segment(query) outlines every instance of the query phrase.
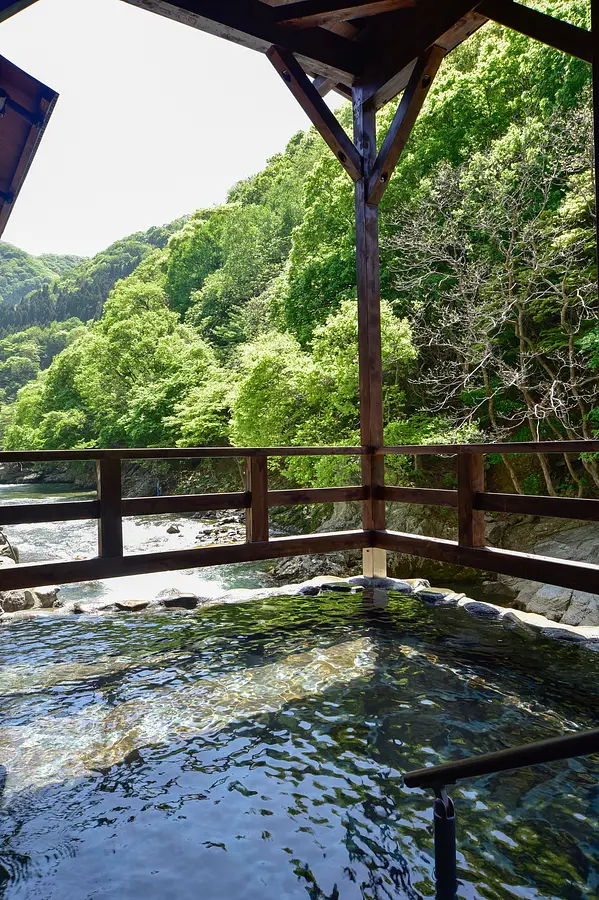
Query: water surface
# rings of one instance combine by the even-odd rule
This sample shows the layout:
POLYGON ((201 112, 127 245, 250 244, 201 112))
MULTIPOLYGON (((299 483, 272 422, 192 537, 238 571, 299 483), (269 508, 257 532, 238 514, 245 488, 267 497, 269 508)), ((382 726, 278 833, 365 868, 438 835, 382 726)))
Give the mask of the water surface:
MULTIPOLYGON (((402 771, 596 724, 599 655, 473 619, 461 610, 426 607, 417 600, 391 594, 387 607, 357 595, 327 595, 314 598, 295 597, 216 607, 198 613, 51 618, 14 622, 0 629, 0 758, 5 770, 0 819, 1 900, 52 900, 229 898, 233 900, 417 898, 434 896, 432 877, 431 799, 428 793, 402 787, 402 771)), ((453 790, 459 817, 461 898, 574 900, 597 897, 599 784, 596 760, 579 760, 478 779, 453 790)))

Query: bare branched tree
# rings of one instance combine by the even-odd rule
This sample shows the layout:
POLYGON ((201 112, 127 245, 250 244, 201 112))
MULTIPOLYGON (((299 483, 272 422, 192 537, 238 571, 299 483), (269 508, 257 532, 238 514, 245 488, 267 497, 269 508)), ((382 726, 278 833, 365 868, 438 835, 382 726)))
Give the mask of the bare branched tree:
MULTIPOLYGON (((599 401, 599 374, 591 369, 580 340, 597 322, 591 118, 585 107, 540 126, 535 124, 512 130, 488 155, 480 154, 458 169, 443 165, 425 185, 417 201, 397 219, 391 240, 397 289, 410 301, 415 341, 420 349, 420 364, 414 386, 429 412, 449 412, 456 421, 477 420, 492 440, 522 439, 526 430, 531 439, 593 438, 589 414, 599 401)), ((546 456, 537 455, 549 495, 556 495, 551 470, 546 456)), ((584 485, 571 454, 564 454, 567 466, 581 497, 584 485)), ((581 464, 599 489, 599 468, 595 460, 583 458, 581 464)), ((517 493, 523 489, 508 455, 503 460, 517 493)))

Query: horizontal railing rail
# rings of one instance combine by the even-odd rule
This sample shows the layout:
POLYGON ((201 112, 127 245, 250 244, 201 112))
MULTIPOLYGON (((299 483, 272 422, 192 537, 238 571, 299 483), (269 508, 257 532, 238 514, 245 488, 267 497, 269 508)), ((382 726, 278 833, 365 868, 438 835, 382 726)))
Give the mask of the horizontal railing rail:
POLYGON ((454 802, 447 794, 447 786, 467 779, 599 753, 599 728, 587 731, 565 735, 495 752, 475 755, 465 759, 410 771, 403 776, 404 784, 410 788, 431 788, 435 794, 433 810, 436 893, 438 900, 454 900, 457 894, 457 863, 456 818, 454 802))
POLYGON ((440 785, 450 785, 462 780, 530 766, 599 753, 599 728, 582 732, 564 735, 490 753, 474 755, 464 759, 440 765, 414 770, 405 774, 402 779, 407 787, 422 787, 433 788, 440 785))
POLYGON ((549 453, 599 453, 599 440, 573 440, 569 441, 551 441, 465 444, 409 445, 386 446, 373 449, 374 455, 459 455, 498 454, 503 455, 549 453))
MULTIPOLYGON (((363 531, 359 542, 351 530, 348 549, 386 550, 589 592, 599 591, 599 566, 486 546, 485 513, 511 513, 599 522, 599 499, 537 496, 487 492, 484 483, 484 457, 491 453, 599 453, 599 441, 556 441, 535 443, 407 445, 388 447, 282 447, 260 448, 213 447, 10 451, 0 452, 0 463, 30 463, 92 461, 96 463, 97 499, 48 503, 0 505, 0 525, 98 520, 98 559, 60 563, 23 564, 0 571, 0 589, 35 586, 57 580, 66 582, 111 577, 128 572, 151 571, 142 565, 174 569, 265 558, 285 555, 285 545, 269 540, 269 510, 282 506, 358 502, 367 510, 376 503, 408 503, 450 508, 457 510, 457 541, 378 529, 363 531), (414 454, 452 455, 457 458, 457 490, 385 485, 270 490, 268 483, 268 459, 302 456, 369 456, 414 454), (219 510, 245 510, 246 541, 216 548, 202 547, 126 557, 123 546, 123 519, 131 516, 191 514, 219 510), (122 496, 122 463, 137 460, 197 460, 209 458, 243 459, 245 463, 245 490, 233 492, 128 498, 122 496)), ((313 537, 313 552, 332 552, 339 547, 339 539, 321 534, 301 537, 287 545, 288 555, 301 553, 301 541, 313 537)))

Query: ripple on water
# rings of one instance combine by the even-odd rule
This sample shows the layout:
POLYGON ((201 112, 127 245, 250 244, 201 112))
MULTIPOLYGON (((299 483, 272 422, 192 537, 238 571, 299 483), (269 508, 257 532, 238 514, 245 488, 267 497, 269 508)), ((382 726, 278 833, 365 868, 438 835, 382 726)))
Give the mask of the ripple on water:
MULTIPOLYGON (((402 787, 400 775, 405 770, 590 725, 595 714, 599 662, 594 655, 477 621, 459 611, 428 608, 409 598, 394 596, 386 609, 370 608, 363 597, 290 598, 208 609, 194 617, 157 616, 24 621, 2 628, 0 757, 6 773, 0 817, 0 896, 5 900, 86 900, 90 898, 237 898, 263 900, 278 898, 416 898, 433 896, 429 795, 402 787)), ((452 791, 459 810, 461 897, 580 900, 597 896, 599 784, 592 762, 583 760, 478 779, 452 791)))

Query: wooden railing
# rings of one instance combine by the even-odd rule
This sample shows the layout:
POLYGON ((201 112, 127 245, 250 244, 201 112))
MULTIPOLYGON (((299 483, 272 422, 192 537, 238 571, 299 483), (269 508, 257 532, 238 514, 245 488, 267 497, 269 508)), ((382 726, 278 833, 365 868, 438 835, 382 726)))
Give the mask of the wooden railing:
POLYGON ((0 452, 0 463, 37 463, 79 460, 95 461, 97 477, 97 500, 0 506, 0 525, 98 519, 98 556, 91 559, 25 564, 0 569, 0 590, 34 587, 44 584, 77 582, 127 575, 338 551, 378 548, 586 591, 599 592, 599 566, 488 547, 485 541, 485 512, 503 512, 599 521, 599 500, 492 493, 484 491, 484 454, 559 453, 599 453, 599 441, 502 444, 438 445, 383 447, 193 448, 0 452), (362 486, 310 489, 268 490, 268 457, 342 455, 378 457, 388 455, 426 455, 457 455, 458 490, 444 490, 378 485, 372 489, 362 486), (383 501, 451 507, 457 509, 458 541, 453 541, 386 530, 355 530, 277 538, 269 537, 269 509, 282 506, 344 502, 361 500, 363 507, 383 501), (176 460, 225 457, 245 459, 245 490, 229 493, 123 498, 121 484, 122 461, 156 459, 176 460), (123 517, 165 514, 180 514, 229 509, 246 510, 246 542, 140 554, 125 554, 123 546, 123 517))

